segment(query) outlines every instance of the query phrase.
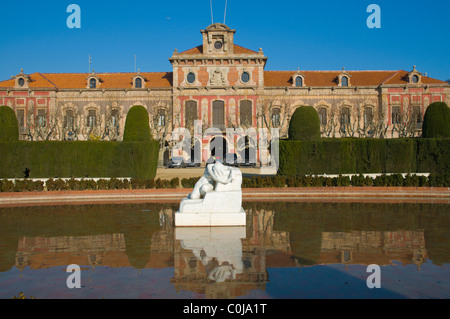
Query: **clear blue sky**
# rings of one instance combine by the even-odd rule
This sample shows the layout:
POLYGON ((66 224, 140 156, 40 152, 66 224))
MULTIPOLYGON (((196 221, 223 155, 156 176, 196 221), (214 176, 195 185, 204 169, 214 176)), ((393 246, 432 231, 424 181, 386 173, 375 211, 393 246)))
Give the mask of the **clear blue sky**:
MULTIPOLYGON (((294 0, 272 1, 228 0, 226 24, 236 30, 235 43, 256 50, 261 47, 269 59, 265 70, 295 70, 299 67, 303 70, 340 70, 343 66, 348 70, 411 70, 415 64, 420 72, 427 72, 429 76, 443 80, 450 79, 450 33, 449 23, 450 1, 446 0, 396 0, 306 1, 294 0), (367 6, 374 3, 381 7, 381 29, 369 29, 365 23, 369 15, 366 11, 367 6)), ((137 55, 137 63, 142 72, 172 71, 168 59, 176 48, 180 51, 199 45, 202 41, 200 30, 211 24, 210 0, 132 1, 87 1, 83 0, 29 1, 10 1, 2 0, 0 6, 1 17, 0 22, 0 79, 5 80, 18 73, 22 67, 25 73, 42 72, 88 72, 88 54, 93 58, 92 68, 99 72, 134 72, 134 55, 137 55), (66 11, 68 4, 78 4, 81 8, 81 29, 69 29, 65 23, 69 15, 66 11)), ((224 0, 213 0, 215 22, 223 22, 224 0)))

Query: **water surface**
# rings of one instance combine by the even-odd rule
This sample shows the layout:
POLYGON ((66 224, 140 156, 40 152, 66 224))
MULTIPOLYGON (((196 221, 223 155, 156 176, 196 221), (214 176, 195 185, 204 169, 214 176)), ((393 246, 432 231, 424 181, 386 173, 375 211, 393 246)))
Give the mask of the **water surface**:
POLYGON ((449 204, 398 204, 275 202, 255 203, 246 201, 243 206, 247 213, 247 227, 179 228, 173 226, 173 214, 179 204, 94 205, 0 208, 0 298, 11 298, 23 292, 26 297, 45 298, 270 298, 278 299, 305 298, 450 298, 450 222, 449 204), (81 289, 68 289, 66 283, 69 274, 65 271, 69 264, 78 264, 81 268, 81 289), (368 289, 366 282, 369 274, 366 267, 371 264, 378 264, 381 270, 381 288, 368 289))

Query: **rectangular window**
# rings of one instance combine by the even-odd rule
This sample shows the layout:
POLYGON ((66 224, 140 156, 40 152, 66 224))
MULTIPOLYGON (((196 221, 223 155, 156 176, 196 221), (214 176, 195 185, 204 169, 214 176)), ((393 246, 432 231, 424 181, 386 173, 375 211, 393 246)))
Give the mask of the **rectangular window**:
POLYGON ((366 107, 364 110, 364 125, 367 126, 372 124, 373 122, 373 109, 369 107, 366 107))
POLYGON ((159 109, 158 112, 158 126, 163 127, 166 125, 165 114, 165 110, 163 109, 159 109))
POLYGON ((197 102, 195 101, 187 101, 185 107, 185 126, 188 128, 190 128, 194 126, 194 121, 198 119, 197 108, 197 102))
POLYGON ((243 126, 250 126, 252 123, 252 101, 246 100, 244 100, 240 102, 240 125, 243 126))
POLYGON ((224 102, 222 101, 213 101, 212 106, 213 127, 223 130, 225 128, 224 115, 224 102))
POLYGON ((92 128, 92 127, 96 126, 96 111, 94 110, 89 110, 88 117, 88 127, 92 128))
POLYGON ((280 108, 275 108, 273 109, 272 110, 272 125, 275 129, 276 128, 280 126, 280 112, 281 114, 280 108))
POLYGON ((351 123, 350 113, 350 109, 346 107, 344 107, 341 112, 341 125, 347 125, 351 123))
POLYGON ((67 110, 66 113, 64 120, 64 126, 66 129, 73 130, 74 117, 74 113, 73 110, 67 110))
POLYGON ((118 110, 117 109, 113 109, 115 110, 112 110, 111 115, 111 123, 113 127, 114 125, 114 127, 118 126, 119 122, 118 110))
POLYGON ((46 113, 45 109, 38 109, 37 112, 37 116, 36 121, 37 119, 37 125, 40 127, 45 127, 46 125, 46 113))
POLYGON ((327 112, 326 108, 320 108, 318 114, 319 114, 320 124, 322 125, 326 125, 327 123, 327 112))
POLYGON ((401 123, 401 119, 400 106, 392 106, 392 124, 399 124, 401 123))
POLYGON ((24 128, 25 126, 25 113, 24 109, 20 109, 16 110, 16 111, 19 128, 24 128))
POLYGON ((422 123, 422 116, 421 109, 419 105, 414 105, 412 108, 412 114, 414 122, 419 125, 422 123))

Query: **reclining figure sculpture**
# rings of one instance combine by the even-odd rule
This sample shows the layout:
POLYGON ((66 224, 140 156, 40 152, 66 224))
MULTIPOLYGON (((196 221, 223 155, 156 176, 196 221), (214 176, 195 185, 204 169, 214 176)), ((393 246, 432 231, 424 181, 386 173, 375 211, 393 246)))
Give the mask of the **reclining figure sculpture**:
POLYGON ((192 192, 185 198, 181 201, 179 210, 175 215, 175 226, 240 226, 245 225, 245 213, 242 208, 242 193, 241 189, 242 179, 242 172, 237 168, 226 166, 219 162, 215 162, 206 166, 204 174, 196 183, 192 192))

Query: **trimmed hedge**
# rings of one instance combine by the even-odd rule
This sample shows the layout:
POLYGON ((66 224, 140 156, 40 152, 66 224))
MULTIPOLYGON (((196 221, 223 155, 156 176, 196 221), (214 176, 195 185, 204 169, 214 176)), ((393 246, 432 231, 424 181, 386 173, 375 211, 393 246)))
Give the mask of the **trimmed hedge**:
POLYGON ((445 102, 434 102, 429 105, 426 111, 424 116, 424 120, 422 130, 422 134, 424 138, 445 138, 450 137, 450 109, 445 102))
POLYGON ((300 141, 280 140, 279 160, 280 164, 278 174, 286 176, 299 176, 313 174, 349 174, 372 173, 422 173, 441 174, 450 172, 450 138, 442 139, 374 139, 341 138, 343 139, 324 139, 317 141, 300 141))
POLYGON ((346 187, 350 186, 363 187, 450 187, 450 174, 422 176, 408 174, 403 177, 402 174, 380 175, 374 178, 361 175, 353 175, 352 177, 340 175, 336 177, 316 176, 307 175, 303 176, 280 176, 266 177, 244 178, 242 188, 272 188, 295 187, 346 187))
POLYGON ((120 142, 98 141, 36 141, 0 142, 0 178, 23 178, 25 168, 30 170, 29 178, 51 178, 88 177, 129 177, 150 179, 155 177, 157 168, 159 145, 158 141, 153 140, 144 142, 120 142))
POLYGON ((6 106, 0 106, 0 141, 4 142, 5 141, 18 141, 19 137, 18 122, 14 111, 10 107, 6 106))
MULTIPOLYGON (((318 176, 292 176, 286 177, 282 176, 258 177, 251 178, 243 177, 242 188, 273 188, 296 187, 343 187, 347 186, 370 187, 450 187, 450 174, 433 175, 427 176, 429 177, 407 174, 404 178, 401 174, 381 175, 374 178, 360 174, 352 177, 340 175, 336 177, 318 176)), ((92 179, 85 179, 77 180, 72 178, 68 180, 58 179, 48 179, 45 184, 41 181, 35 181, 28 179, 18 179, 14 181, 4 179, 0 181, 0 192, 54 191, 77 190, 105 190, 128 189, 173 189, 180 188, 180 180, 178 177, 170 180, 154 179, 100 179, 96 181, 92 179)), ((193 188, 199 178, 183 178, 181 181, 181 188, 193 188)))
POLYGON ((320 121, 319 116, 315 108, 311 106, 299 106, 295 111, 291 118, 289 126, 288 133, 289 139, 294 140, 311 140, 320 139, 321 135, 320 130, 320 121))

